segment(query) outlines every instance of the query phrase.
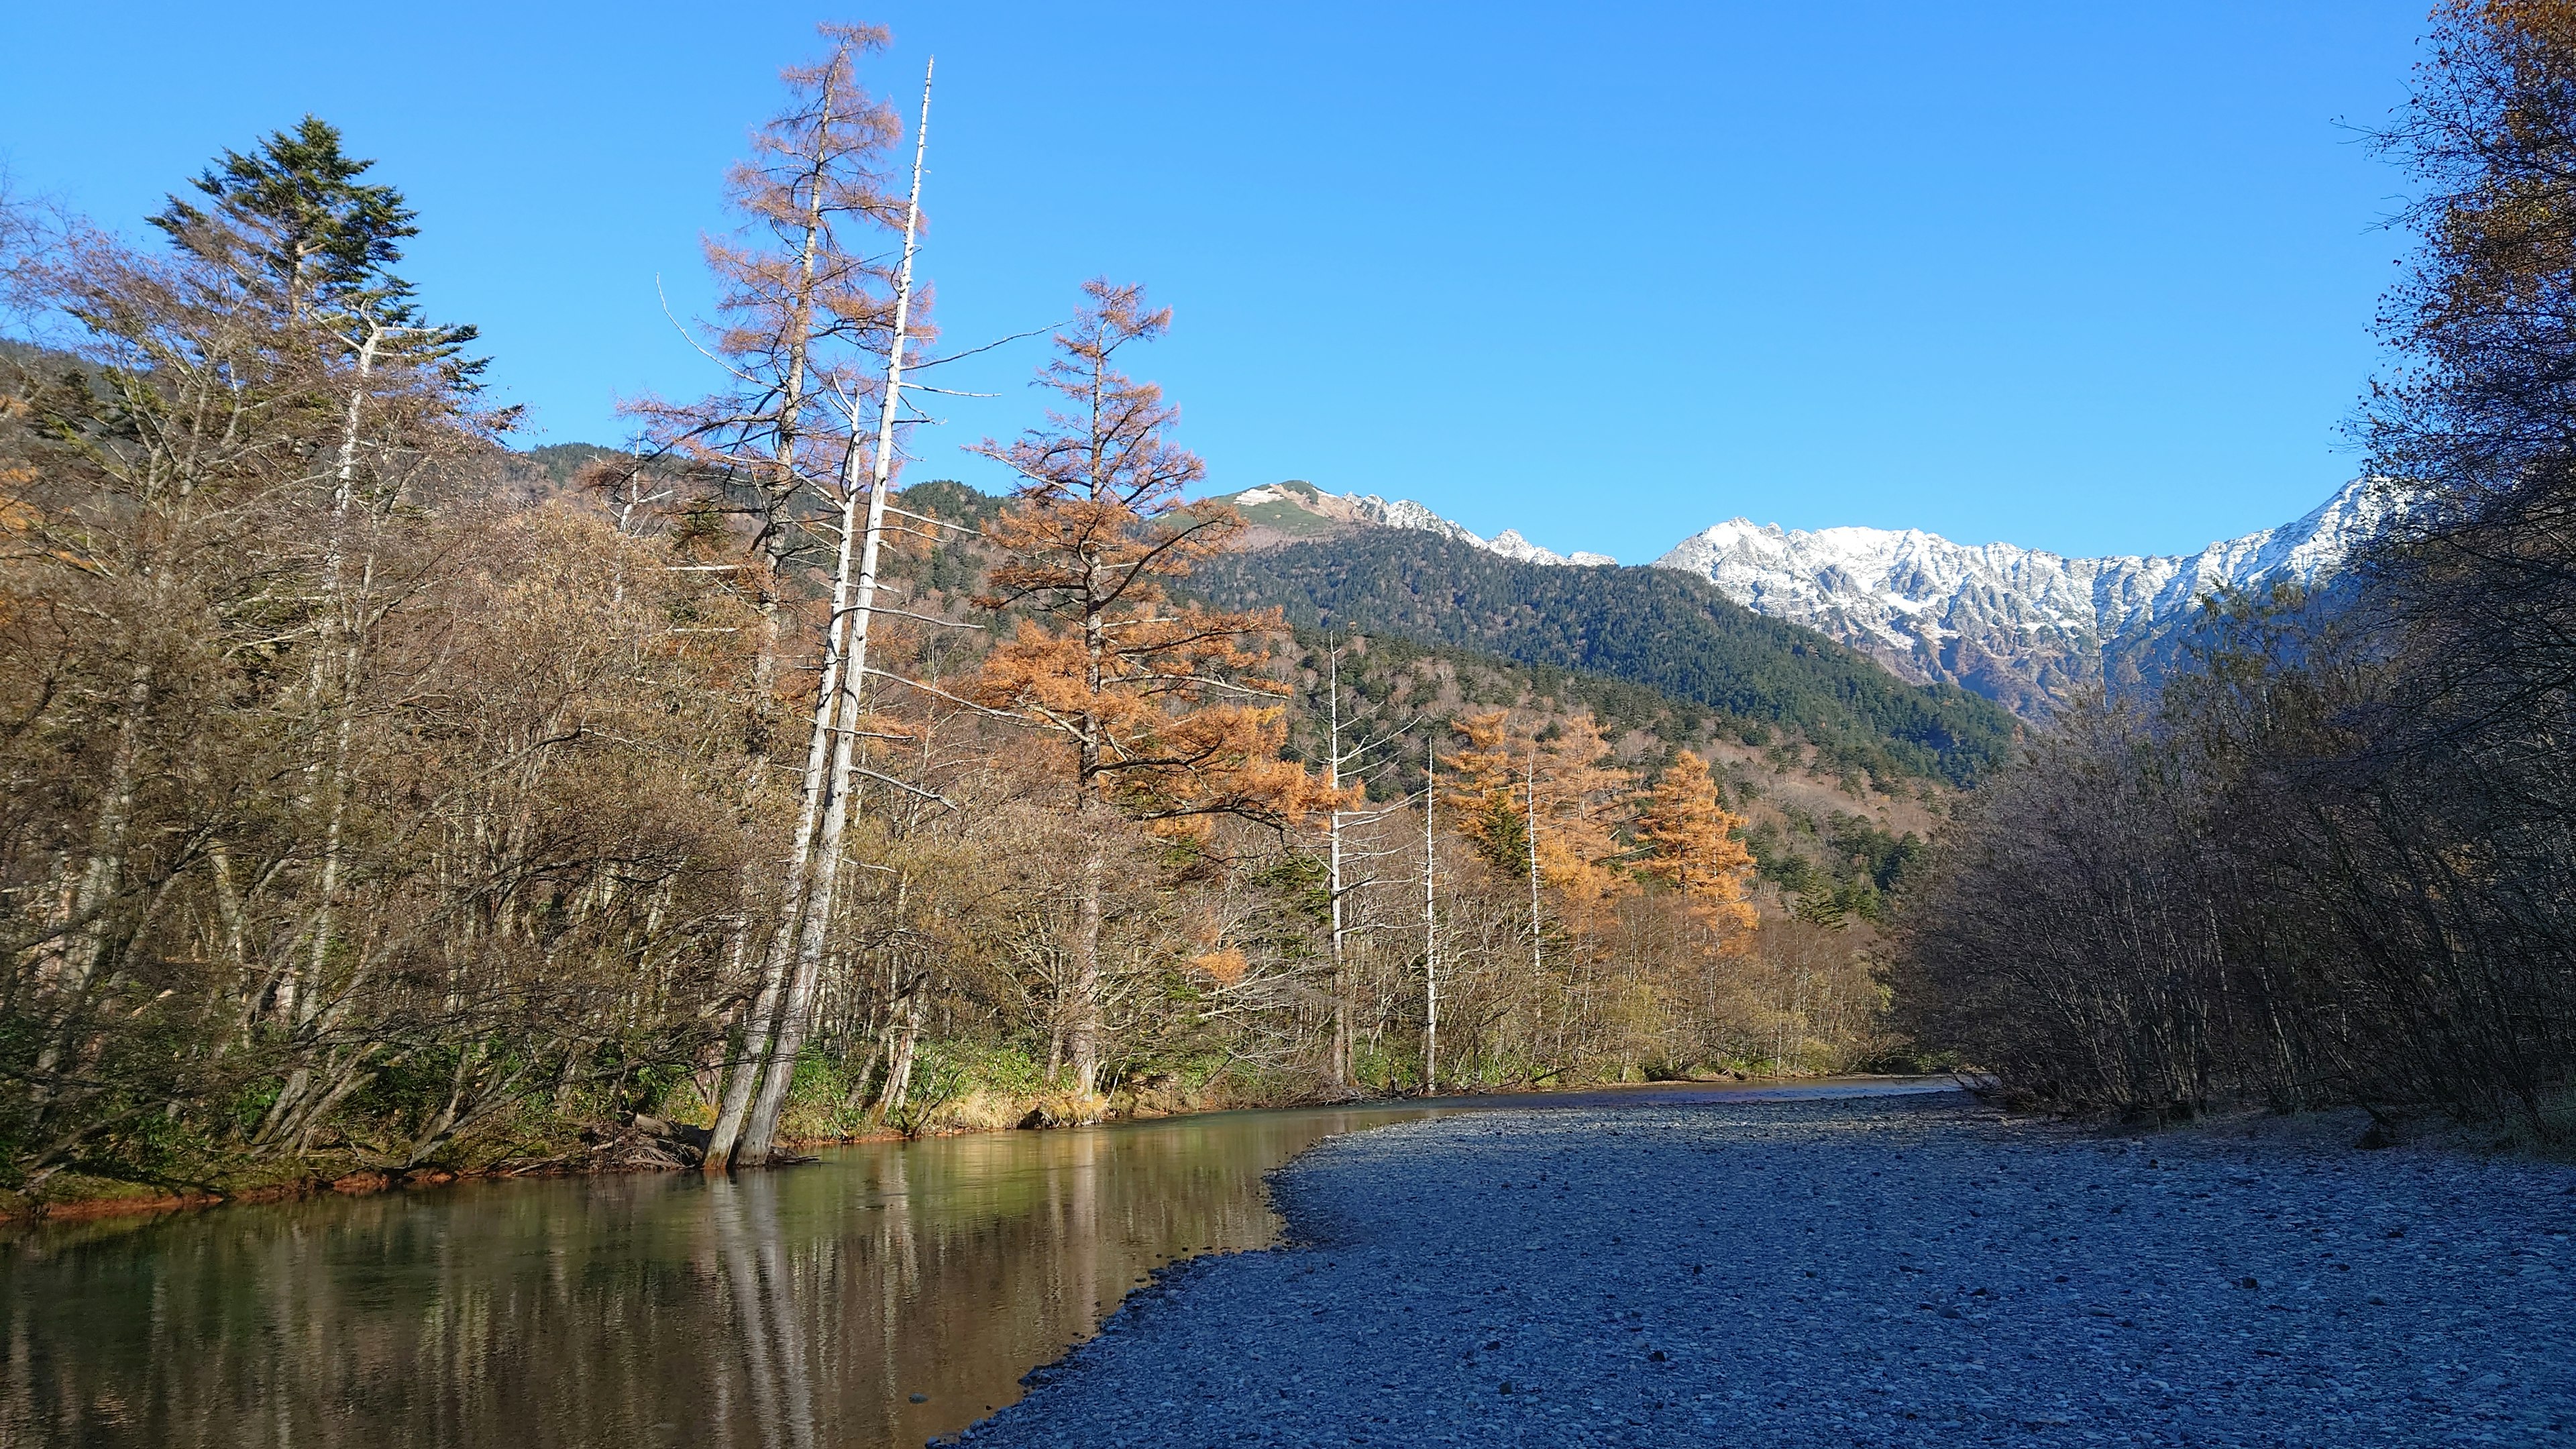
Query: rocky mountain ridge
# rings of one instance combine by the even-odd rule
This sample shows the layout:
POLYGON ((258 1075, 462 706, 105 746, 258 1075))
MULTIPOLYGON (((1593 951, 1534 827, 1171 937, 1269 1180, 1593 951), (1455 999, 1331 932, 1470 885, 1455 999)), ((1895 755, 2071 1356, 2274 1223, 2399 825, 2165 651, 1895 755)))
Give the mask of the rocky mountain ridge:
POLYGON ((1513 528, 1487 539, 1413 501, 1384 499, 1375 495, 1327 493, 1300 479, 1248 489, 1213 500, 1233 504, 1259 531, 1298 539, 1332 531, 1334 525, 1387 527, 1435 534, 1514 561, 1554 566, 1599 567, 1616 566, 1617 560, 1607 555, 1583 551, 1562 554, 1533 543, 1513 528))
MULTIPOLYGON (((1798 531, 1736 518, 1688 538, 1649 565, 1706 578, 1729 597, 1760 614, 1809 627, 1866 653, 1909 682, 1959 684, 2026 717, 2040 717, 2072 690, 2101 682, 2131 684, 2159 673, 2178 628, 2202 599, 2223 588, 2260 589, 2284 581, 2310 586, 2335 575, 2355 549, 2403 512, 2402 500, 2384 483, 2360 479, 2291 524, 2220 541, 2190 555, 2075 558, 2004 543, 1965 545, 1925 531, 1846 527, 1798 531)), ((1254 525, 1254 544, 1306 541, 1369 526, 1431 533, 1519 563, 1606 568, 1616 560, 1593 552, 1556 553, 1509 529, 1488 540, 1412 501, 1327 493, 1305 482, 1258 487, 1227 497, 1254 525)))
POLYGON ((2290 524, 2216 542, 2191 555, 2075 558, 2004 543, 1964 545, 1924 531, 1850 527, 1805 531, 1732 519, 1685 540, 1653 564, 1706 577, 1729 596, 1762 614, 1807 625, 1869 653, 1909 680, 1956 682, 2029 716, 2075 687, 2106 680, 2119 685, 2153 673, 2155 661, 2143 657, 2204 599, 2222 589, 2259 590, 2282 581, 2311 586, 2338 573, 2352 553, 2402 512, 2402 502, 2387 485, 2360 479, 2290 524))

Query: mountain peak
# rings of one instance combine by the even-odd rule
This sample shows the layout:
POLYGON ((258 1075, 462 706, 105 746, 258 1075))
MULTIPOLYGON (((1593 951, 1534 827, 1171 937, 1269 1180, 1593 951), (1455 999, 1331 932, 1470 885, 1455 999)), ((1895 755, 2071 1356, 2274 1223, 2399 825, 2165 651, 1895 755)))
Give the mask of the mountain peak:
MULTIPOLYGON (((2336 574, 2354 552, 2404 511, 2403 497, 2383 481, 2361 478, 2290 524, 2216 542, 2188 555, 2073 557, 2005 542, 1965 545, 1924 530, 1850 526, 1792 529, 1739 516, 1705 528, 1653 562, 1653 566, 1696 574, 1757 613, 1810 627, 1870 655, 1906 680, 1959 684, 2029 718, 2043 716, 2072 691, 2101 683, 2124 684, 2160 671, 2192 609, 2219 589, 2260 589, 2278 581, 2311 584, 2336 574)), ((1517 563, 1606 568, 1616 560, 1594 552, 1557 553, 1509 528, 1487 540, 1415 501, 1326 492, 1300 479, 1223 496, 1253 524, 1255 547, 1318 539, 1369 526, 1431 533, 1517 563)))
POLYGON ((2114 678, 2170 624, 2220 588, 2261 588, 2282 581, 2311 584, 2338 571, 2352 553, 2403 511, 2403 499, 2384 482, 2364 478, 2289 525, 2216 542, 2191 555, 2074 558, 2006 543, 1963 545, 1926 531, 1847 527, 1799 531, 1737 517, 1686 539, 1655 565, 1697 574, 1755 611, 1807 625, 1870 653, 1905 678, 1959 683, 2025 714, 2042 713, 2071 688, 2114 678))
POLYGON ((1390 501, 1375 495, 1328 493, 1303 480, 1289 480, 1216 497, 1210 501, 1231 504, 1253 524, 1257 535, 1266 531, 1280 541, 1314 537, 1348 526, 1375 526, 1433 533, 1515 561, 1555 566, 1616 566, 1614 557, 1580 550, 1564 555, 1531 542, 1517 530, 1508 528, 1489 540, 1411 500, 1390 501))

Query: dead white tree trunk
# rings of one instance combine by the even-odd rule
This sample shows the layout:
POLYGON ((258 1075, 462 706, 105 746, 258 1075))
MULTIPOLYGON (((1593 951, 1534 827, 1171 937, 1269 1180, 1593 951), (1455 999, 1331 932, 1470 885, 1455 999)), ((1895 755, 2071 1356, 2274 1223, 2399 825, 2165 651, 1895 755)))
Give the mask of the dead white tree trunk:
POLYGON ((740 1150, 751 1162, 767 1162, 773 1150, 776 1128, 811 1018, 836 893, 855 762, 854 755, 893 458, 894 431, 901 400, 932 78, 927 67, 894 304, 893 327, 868 489, 865 524, 858 528, 857 447, 844 454, 841 535, 835 574, 824 693, 817 701, 818 738, 831 739, 830 766, 820 801, 821 831, 809 861, 813 876, 781 1019, 740 1150), (854 534, 858 545, 854 587, 852 563, 854 534))
POLYGON ((1536 841, 1538 829, 1535 802, 1535 742, 1529 748, 1525 770, 1526 836, 1530 898, 1530 925, 1534 991, 1543 977, 1540 878, 1536 841))
MULTIPOLYGON (((1345 951, 1345 885, 1343 875, 1343 813, 1336 804, 1327 813, 1332 1025, 1329 1071, 1335 1087, 1351 1088, 1352 1021, 1345 951)), ((1338 649, 1328 650, 1328 715, 1330 731, 1326 762, 1326 787, 1338 797, 1342 759, 1341 726, 1338 704, 1338 649)))
MULTIPOLYGON (((711 1173, 728 1168, 752 1112, 755 1091, 770 1060, 800 923, 809 903, 813 844, 824 801, 830 746, 841 693, 839 646, 843 619, 840 608, 849 573, 850 500, 846 486, 834 608, 826 627, 826 654, 800 787, 798 827, 791 847, 776 929, 763 953, 761 982, 746 1019, 741 1053, 726 1073, 724 1093, 702 1166, 711 1173)), ((824 182, 836 96, 827 70, 817 123, 813 169, 807 177, 794 297, 790 310, 783 398, 778 407, 771 510, 784 511, 783 499, 796 491, 796 465, 811 357, 816 267, 824 236, 824 182)), ((756 708, 766 711, 778 665, 778 580, 784 577, 793 545, 780 518, 764 516, 762 542, 767 573, 758 581, 761 619, 753 681, 756 708)), ((766 1160, 765 1147, 753 1160, 766 1160)))
POLYGON ((1424 905, 1426 1015, 1424 1092, 1437 1094, 1437 1075, 1439 1014, 1435 879, 1436 859, 1434 816, 1436 804, 1436 743, 1426 742, 1425 828, 1424 905))
POLYGON ((912 976, 904 988, 896 1022, 896 1040, 888 1075, 874 1115, 881 1121, 892 1115, 901 1113, 908 1102, 928 994, 929 974, 925 970, 912 976))
MULTIPOLYGON (((316 906, 306 968, 301 973, 290 958, 272 997, 273 1018, 286 1026, 300 1026, 317 1007, 304 999, 307 983, 318 984, 326 968, 341 883, 347 802, 346 773, 353 744, 352 706, 362 665, 362 627, 350 614, 346 581, 346 530, 354 489, 355 464, 365 398, 378 352, 389 328, 369 318, 367 334, 357 352, 357 384, 350 390, 336 463, 330 530, 326 541, 324 631, 326 644, 337 643, 339 680, 327 706, 333 710, 333 753, 322 782, 325 817, 316 906)), ((322 677, 333 650, 317 651, 313 692, 316 704, 323 704, 322 677)), ((366 569, 371 583, 372 553, 366 569)))
POLYGON ((1403 730, 1379 734, 1346 747, 1338 694, 1338 646, 1327 649, 1328 741, 1323 767, 1326 783, 1337 799, 1326 813, 1332 1014, 1328 1074, 1336 1087, 1356 1089, 1353 1061, 1356 1033, 1351 938, 1370 927, 1352 922, 1351 897, 1375 882, 1365 871, 1354 878, 1353 860, 1373 860, 1391 851, 1351 848, 1347 831, 1352 824, 1371 825, 1403 807, 1400 802, 1373 810, 1344 810, 1339 807, 1338 794, 1353 782, 1366 780, 1376 767, 1366 763, 1368 756, 1402 736, 1403 730))

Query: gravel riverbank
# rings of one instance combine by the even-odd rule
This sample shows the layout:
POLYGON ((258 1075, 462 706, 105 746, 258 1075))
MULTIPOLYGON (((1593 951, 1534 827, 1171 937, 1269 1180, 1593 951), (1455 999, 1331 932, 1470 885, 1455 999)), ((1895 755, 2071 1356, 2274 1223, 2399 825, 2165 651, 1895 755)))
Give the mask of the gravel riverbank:
POLYGON ((2576 1168, 2400 1148, 2372 1153, 2208 1130, 2115 1140, 2014 1120, 1948 1094, 1907 1098, 1487 1113, 1401 1124, 1328 1141, 1276 1176, 1273 1190, 1301 1247, 1196 1260, 1135 1294, 1094 1339, 1030 1378, 1029 1396, 961 1436, 974 1446, 1307 1444, 1894 1445, 1994 1442, 2209 1444, 2576 1443, 2576 1168))

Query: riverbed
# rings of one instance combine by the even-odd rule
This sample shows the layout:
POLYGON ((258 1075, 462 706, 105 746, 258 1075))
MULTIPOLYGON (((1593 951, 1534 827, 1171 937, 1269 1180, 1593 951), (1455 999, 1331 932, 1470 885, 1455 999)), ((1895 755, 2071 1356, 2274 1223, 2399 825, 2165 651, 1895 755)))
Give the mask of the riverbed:
POLYGON ((353 1199, 331 1198, 36 1228, 0 1248, 0 1445, 266 1446, 907 1446, 963 1428, 1019 1397, 1021 1376, 1087 1338, 1141 1281, 1173 1261, 1263 1248, 1279 1238, 1263 1175, 1328 1137, 1424 1117, 1499 1110, 1625 1114, 1689 1104, 1915 1090, 1947 1084, 1878 1080, 1789 1085, 1683 1086, 1351 1108, 1223 1113, 1070 1131, 1005 1133, 832 1149, 811 1166, 710 1181, 693 1174, 479 1182, 353 1199))
POLYGON ((2357 1152, 2351 1134, 2286 1138, 2259 1123, 2114 1138, 2002 1115, 1953 1096, 1476 1115, 1397 1125, 1324 1143, 1279 1176, 1276 1191, 1303 1246, 1187 1264, 1139 1295, 1026 1397, 965 1436, 974 1449, 1192 1449, 1215 1444, 1725 1446, 2570 1444, 2576 1434, 2576 1166, 2424 1148, 2357 1152))

